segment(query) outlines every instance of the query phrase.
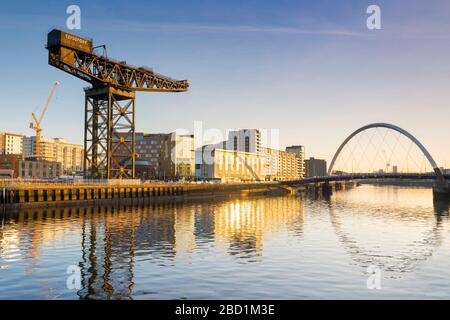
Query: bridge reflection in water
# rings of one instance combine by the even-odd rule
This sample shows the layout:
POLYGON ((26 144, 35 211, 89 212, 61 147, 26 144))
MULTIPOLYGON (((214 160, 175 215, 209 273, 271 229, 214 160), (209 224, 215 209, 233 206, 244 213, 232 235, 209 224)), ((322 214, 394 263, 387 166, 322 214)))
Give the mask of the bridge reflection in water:
POLYGON ((313 194, 315 200, 321 200, 327 203, 332 226, 342 246, 355 263, 360 267, 362 272, 366 272, 368 266, 377 266, 385 271, 389 271, 392 278, 398 277, 400 273, 413 271, 418 264, 430 258, 439 247, 443 241, 445 230, 444 220, 448 220, 450 203, 449 199, 433 199, 434 215, 430 215, 427 211, 416 210, 430 199, 425 192, 426 188, 409 188, 408 194, 399 192, 403 188, 367 185, 367 189, 377 190, 369 198, 350 192, 340 192, 334 197, 313 194), (344 214, 340 209, 343 205, 346 209, 344 214), (377 246, 364 245, 377 242, 377 246), (378 242, 377 239, 384 239, 378 242))
MULTIPOLYGON (((450 247, 445 237, 448 226, 449 201, 436 201, 432 204, 431 190, 426 188, 361 186, 347 191, 338 191, 330 197, 295 196, 241 199, 199 203, 171 204, 157 204, 141 206, 31 209, 14 214, 7 214, 0 235, 0 285, 6 289, 0 292, 0 297, 121 299, 144 298, 260 298, 272 298, 324 297, 331 292, 335 298, 343 297, 341 285, 360 297, 368 292, 360 285, 367 278, 366 269, 369 265, 379 266, 387 278, 399 279, 406 272, 414 276, 419 265, 428 264, 429 258, 439 252, 443 260, 447 259, 444 250, 438 250, 441 246, 450 247), (77 264, 81 269, 82 289, 70 292, 65 286, 67 266, 77 264)), ((442 273, 439 266, 431 263, 433 273, 442 273)))

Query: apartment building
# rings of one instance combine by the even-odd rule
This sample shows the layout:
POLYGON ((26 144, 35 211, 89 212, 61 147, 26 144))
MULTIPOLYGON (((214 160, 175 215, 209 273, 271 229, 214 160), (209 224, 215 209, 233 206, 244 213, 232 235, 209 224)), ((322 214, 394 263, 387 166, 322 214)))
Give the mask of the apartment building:
POLYGON ((0 132, 0 155, 14 154, 16 155, 23 154, 23 145, 24 137, 23 135, 4 132, 0 132))
POLYGON ((294 153, 297 157, 298 165, 298 173, 297 173, 300 178, 303 178, 305 174, 304 162, 305 158, 305 150, 304 146, 300 145, 296 145, 292 146, 289 146, 285 148, 286 152, 294 153))
POLYGON ((272 181, 276 181, 297 180, 303 177, 300 172, 299 164, 299 160, 297 156, 293 153, 269 148, 262 148, 262 153, 266 159, 266 171, 265 169, 266 179, 264 180, 272 181))
MULTIPOLYGON (((61 165, 61 169, 64 174, 71 174, 75 172, 83 170, 84 148, 82 145, 69 143, 61 138, 51 138, 41 137, 40 150, 40 160, 51 162, 59 162, 61 165)), ((36 159, 36 139, 35 135, 30 137, 25 137, 23 145, 24 147, 24 157, 27 159, 36 159)))

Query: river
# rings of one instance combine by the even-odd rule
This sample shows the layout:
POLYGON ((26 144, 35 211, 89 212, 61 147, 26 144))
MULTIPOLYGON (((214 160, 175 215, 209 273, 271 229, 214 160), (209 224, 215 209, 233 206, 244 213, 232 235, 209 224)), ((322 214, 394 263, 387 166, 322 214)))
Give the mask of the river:
POLYGON ((0 299, 295 299, 349 299, 450 298, 450 250, 449 201, 434 202, 431 188, 363 185, 353 189, 336 192, 328 198, 300 195, 219 200, 190 203, 44 209, 28 209, 15 213, 4 213, 0 235, 0 299))

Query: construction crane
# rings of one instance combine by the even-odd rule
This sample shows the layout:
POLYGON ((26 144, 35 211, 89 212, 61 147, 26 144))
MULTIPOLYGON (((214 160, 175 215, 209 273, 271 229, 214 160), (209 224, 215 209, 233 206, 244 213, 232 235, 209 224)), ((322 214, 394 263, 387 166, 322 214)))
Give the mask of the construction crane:
MULTIPOLYGON (((149 67, 136 67, 128 64, 124 61, 119 61, 109 58, 106 54, 98 55, 94 52, 93 41, 89 39, 54 29, 48 35, 46 48, 49 52, 48 63, 57 68, 90 83, 91 87, 85 89, 84 153, 84 176, 94 178, 135 178, 135 91, 154 92, 183 92, 188 90, 189 84, 187 80, 179 81, 156 73, 149 67)), ((106 50, 106 46, 102 46, 106 50)))
POLYGON ((34 122, 30 122, 30 128, 35 130, 36 134, 36 141, 35 152, 36 160, 40 160, 40 141, 42 128, 41 125, 43 119, 45 115, 52 98, 59 83, 56 80, 53 85, 49 95, 43 107, 41 114, 38 118, 34 112, 32 112, 32 118, 34 122))

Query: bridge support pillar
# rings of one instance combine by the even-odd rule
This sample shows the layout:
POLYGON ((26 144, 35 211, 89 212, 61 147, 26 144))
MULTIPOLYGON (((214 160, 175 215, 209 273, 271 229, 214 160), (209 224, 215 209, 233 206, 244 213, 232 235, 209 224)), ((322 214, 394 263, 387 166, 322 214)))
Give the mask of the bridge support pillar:
POLYGON ((332 195, 333 191, 333 187, 330 183, 326 182, 321 185, 322 195, 332 195))
POLYGON ((434 184, 433 189, 433 197, 436 199, 450 199, 450 186, 448 182, 446 181, 438 181, 434 184))

